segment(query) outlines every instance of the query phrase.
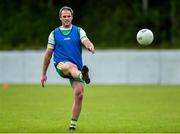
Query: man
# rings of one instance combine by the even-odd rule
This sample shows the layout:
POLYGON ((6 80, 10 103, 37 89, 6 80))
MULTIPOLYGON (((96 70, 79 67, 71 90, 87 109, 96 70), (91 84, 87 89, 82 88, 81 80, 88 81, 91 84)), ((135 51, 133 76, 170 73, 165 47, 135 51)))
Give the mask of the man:
POLYGON ((95 49, 93 44, 92 43, 87 37, 85 31, 81 28, 74 25, 72 25, 73 14, 73 10, 69 7, 65 6, 60 9, 59 14, 59 18, 62 24, 62 25, 54 29, 50 34, 48 39, 48 43, 44 58, 43 66, 41 83, 43 88, 47 79, 46 73, 53 53, 53 55, 55 68, 59 75, 64 78, 68 78, 70 81, 71 85, 73 89, 74 98, 74 102, 72 108, 72 115, 69 128, 71 130, 75 130, 76 128, 77 121, 81 111, 83 96, 83 92, 85 85, 90 83, 89 75, 88 74, 89 70, 87 66, 83 66, 82 59, 82 43, 88 51, 89 50, 93 55, 95 53, 95 49))

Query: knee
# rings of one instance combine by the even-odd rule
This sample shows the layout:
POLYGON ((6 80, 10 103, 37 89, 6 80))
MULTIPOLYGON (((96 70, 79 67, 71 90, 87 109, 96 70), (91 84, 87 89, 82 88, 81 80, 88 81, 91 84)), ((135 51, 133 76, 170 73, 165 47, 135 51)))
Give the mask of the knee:
POLYGON ((71 64, 67 64, 66 66, 67 70, 71 70, 72 69, 72 65, 71 64))
POLYGON ((83 99, 83 93, 82 93, 80 94, 79 94, 78 98, 81 102, 83 99))
POLYGON ((71 74, 75 72, 76 72, 77 68, 74 66, 72 65, 74 64, 70 64, 69 66, 68 64, 68 70, 71 74))
POLYGON ((77 92, 75 93, 76 97, 79 101, 82 101, 83 100, 83 96, 84 96, 82 91, 77 92))

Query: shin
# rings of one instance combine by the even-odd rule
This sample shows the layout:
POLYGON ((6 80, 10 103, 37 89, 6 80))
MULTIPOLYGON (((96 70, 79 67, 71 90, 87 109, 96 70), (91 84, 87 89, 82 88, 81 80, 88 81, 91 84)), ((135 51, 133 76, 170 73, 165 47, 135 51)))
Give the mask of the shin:
POLYGON ((83 97, 84 84, 81 83, 77 81, 74 81, 73 85, 74 93, 74 103, 72 109, 72 118, 77 119, 78 119, 78 118, 80 114, 82 105, 83 97))

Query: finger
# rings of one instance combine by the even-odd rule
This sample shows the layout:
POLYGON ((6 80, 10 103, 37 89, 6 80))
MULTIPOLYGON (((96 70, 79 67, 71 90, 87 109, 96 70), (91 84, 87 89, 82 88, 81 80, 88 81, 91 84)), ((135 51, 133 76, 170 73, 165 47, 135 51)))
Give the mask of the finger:
POLYGON ((87 49, 90 51, 93 55, 94 53, 94 49, 91 47, 87 49))
POLYGON ((44 87, 44 84, 41 80, 41 86, 44 87))
POLYGON ((44 80, 41 80, 41 84, 44 89, 44 80))
POLYGON ((94 48, 91 52, 92 52, 93 55, 95 52, 94 48))
POLYGON ((91 48, 87 48, 89 49, 87 50, 91 52, 91 48))

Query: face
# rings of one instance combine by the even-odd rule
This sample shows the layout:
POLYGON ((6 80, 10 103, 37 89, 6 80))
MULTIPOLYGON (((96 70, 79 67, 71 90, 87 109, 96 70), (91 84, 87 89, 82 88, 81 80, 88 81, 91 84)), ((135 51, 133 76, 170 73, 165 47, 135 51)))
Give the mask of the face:
POLYGON ((66 28, 70 27, 72 22, 73 17, 72 16, 71 12, 68 10, 63 10, 61 13, 60 19, 62 23, 62 26, 66 28))

